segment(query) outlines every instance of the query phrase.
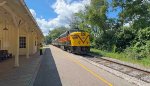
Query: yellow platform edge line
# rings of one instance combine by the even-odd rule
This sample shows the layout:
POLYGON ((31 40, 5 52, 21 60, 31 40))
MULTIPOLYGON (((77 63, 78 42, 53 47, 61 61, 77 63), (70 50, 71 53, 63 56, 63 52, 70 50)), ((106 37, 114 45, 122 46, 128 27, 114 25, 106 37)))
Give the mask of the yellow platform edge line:
POLYGON ((74 59, 70 57, 69 56, 70 60, 71 60, 83 68, 94 76, 100 80, 105 83, 109 86, 114 86, 112 84, 97 74, 82 64, 77 60, 74 59))

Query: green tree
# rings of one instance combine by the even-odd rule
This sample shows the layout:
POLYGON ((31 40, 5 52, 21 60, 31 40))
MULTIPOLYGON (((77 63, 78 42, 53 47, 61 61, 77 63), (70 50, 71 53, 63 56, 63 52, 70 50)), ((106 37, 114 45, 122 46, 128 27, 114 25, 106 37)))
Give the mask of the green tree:
POLYGON ((78 18, 78 22, 79 22, 78 26, 81 28, 86 30, 87 29, 91 29, 89 28, 94 29, 96 27, 97 29, 97 26, 99 30, 105 33, 108 28, 109 28, 107 24, 107 17, 106 15, 108 7, 108 4, 106 0, 91 0, 91 4, 89 6, 85 6, 85 10, 83 11, 78 12, 80 13, 76 13, 76 15, 78 18))
POLYGON ((44 40, 45 44, 50 44, 52 42, 52 38, 48 35, 44 37, 46 38, 44 40))
POLYGON ((126 0, 112 0, 112 5, 114 8, 115 9, 119 9, 114 7, 117 7, 121 8, 121 12, 119 14, 119 20, 118 21, 121 25, 122 27, 124 25, 125 21, 125 16, 124 11, 126 4, 126 0))
POLYGON ((69 21, 70 28, 73 29, 78 28, 80 23, 81 23, 81 22, 80 18, 76 15, 76 13, 72 15, 70 20, 69 21))
MULTIPOLYGON (((121 7, 122 9, 123 10, 119 13, 120 19, 118 20, 122 20, 120 21, 127 23, 132 22, 132 25, 134 29, 138 29, 148 27, 150 23, 150 19, 149 8, 150 2, 149 4, 148 0, 113 0, 113 6, 116 7, 121 7)), ((122 24, 123 26, 123 23, 122 24)))
POLYGON ((68 28, 61 26, 62 27, 58 27, 50 31, 49 32, 48 37, 52 38, 50 39, 53 40, 57 38, 63 33, 67 30, 68 30, 68 28))
POLYGON ((108 4, 106 0, 92 0, 91 3, 91 4, 87 11, 87 16, 88 14, 87 18, 89 22, 92 26, 95 25, 93 26, 98 26, 100 30, 102 30, 105 34, 107 29, 108 29, 107 24, 106 20, 107 22, 107 16, 106 15, 108 7, 108 4))

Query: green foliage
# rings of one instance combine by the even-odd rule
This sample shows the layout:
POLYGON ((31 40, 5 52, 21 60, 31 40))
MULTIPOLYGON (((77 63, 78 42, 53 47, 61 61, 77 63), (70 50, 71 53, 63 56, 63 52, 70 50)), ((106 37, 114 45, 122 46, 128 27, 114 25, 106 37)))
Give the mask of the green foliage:
MULTIPOLYGON (((98 28, 104 32, 105 34, 107 27, 108 29, 107 24, 106 22, 107 18, 106 14, 108 9, 108 5, 106 1, 104 0, 92 0, 90 6, 87 6, 85 11, 81 14, 84 14, 82 15, 82 20, 85 20, 83 22, 91 26, 98 26, 98 28)), ((81 19, 81 16, 79 16, 80 17, 81 19)))
POLYGON ((115 32, 116 31, 108 30, 107 29, 106 33, 100 33, 99 35, 95 40, 95 47, 102 50, 106 50, 111 51, 113 48, 115 43, 115 39, 116 39, 114 34, 115 32))
POLYGON ((150 54, 150 41, 146 41, 144 45, 143 46, 143 42, 142 44, 139 42, 138 42, 132 47, 127 48, 124 52, 126 53, 127 57, 132 57, 134 59, 138 59, 139 60, 143 58, 149 58, 150 54))
POLYGON ((127 27, 123 27, 118 31, 117 31, 115 35, 116 35, 116 44, 117 50, 116 51, 120 52, 124 50, 125 49, 127 49, 125 48, 130 46, 132 41, 134 40, 135 36, 135 34, 133 30, 132 29, 132 28, 127 27))
MULTIPOLYGON (((79 15, 79 13, 72 15, 72 19, 70 21, 70 27, 71 29, 78 28, 80 24, 81 26, 82 22, 82 20, 76 15, 79 15)), ((81 14, 80 13, 80 15, 81 15, 81 14)))
POLYGON ((52 38, 52 39, 56 39, 57 38, 63 33, 67 30, 69 30, 65 27, 60 27, 56 28, 50 31, 49 34, 52 38))
POLYGON ((147 41, 150 40, 150 28, 148 28, 150 23, 150 3, 146 0, 112 0, 112 3, 110 3, 106 0, 92 0, 90 5, 88 6, 85 7, 87 8, 83 11, 78 12, 80 13, 76 13, 76 18, 78 23, 77 25, 80 29, 85 30, 91 33, 92 35, 92 46, 99 49, 116 52, 122 52, 127 49, 129 48, 135 52, 136 53, 140 53, 138 52, 144 53, 143 48, 145 49, 147 46, 147 41), (112 11, 115 9, 121 9, 120 13, 118 13, 119 17, 118 19, 109 18, 107 17, 107 13, 109 9, 109 6, 111 6, 114 8, 112 11), (126 27, 123 25, 127 23, 130 23, 130 26, 126 27))
POLYGON ((49 44, 50 43, 57 38, 63 33, 67 30, 69 30, 65 27, 58 27, 54 29, 48 32, 50 33, 45 37, 45 42, 49 44))
MULTIPOLYGON (((77 27, 82 30, 89 32, 91 35, 91 46, 98 49, 115 53, 120 53, 118 57, 121 58, 123 52, 123 57, 136 60, 141 60, 145 59, 143 62, 150 56, 150 3, 146 0, 112 0, 112 3, 108 2, 108 0, 91 0, 91 4, 89 6, 85 6, 85 10, 79 11, 81 12, 76 13, 72 16, 72 20, 70 22, 70 27, 73 28, 77 28, 77 27), (109 12, 111 7, 114 9, 110 11, 116 11, 118 8, 120 11, 118 14, 118 18, 111 18, 107 17, 107 13, 109 12), (127 26, 123 26, 128 23, 131 25, 127 26)), ((49 42, 55 39, 56 38, 65 31, 66 31, 67 28, 63 27, 59 27, 50 31, 48 36, 44 38, 49 42)), ((115 56, 114 54, 110 54, 110 55, 115 56)))
POLYGON ((137 38, 139 41, 143 41, 148 40, 146 41, 150 40, 150 27, 148 27, 143 29, 142 29, 138 31, 138 35, 137 38))
POLYGON ((120 60, 133 63, 139 64, 146 67, 150 67, 150 58, 142 58, 139 60, 132 57, 136 56, 137 53, 131 50, 127 50, 127 52, 125 53, 117 53, 104 51, 92 48, 91 51, 94 55, 95 54, 105 57, 109 57, 120 60))
POLYGON ((146 0, 113 0, 113 6, 116 7, 121 7, 122 9, 122 10, 119 14, 120 19, 123 24, 122 25, 126 22, 128 23, 128 22, 132 21, 133 26, 131 26, 135 29, 138 29, 148 27, 150 23, 150 22, 149 18, 150 20, 149 7, 150 3, 146 0))
POLYGON ((46 38, 44 40, 45 44, 50 44, 52 42, 52 38, 48 35, 44 37, 46 38))
POLYGON ((126 56, 133 57, 134 59, 138 59, 147 58, 150 56, 150 27, 146 27, 148 28, 141 29, 138 31, 135 39, 132 44, 132 46, 131 46, 125 50, 125 53, 128 55, 126 56))

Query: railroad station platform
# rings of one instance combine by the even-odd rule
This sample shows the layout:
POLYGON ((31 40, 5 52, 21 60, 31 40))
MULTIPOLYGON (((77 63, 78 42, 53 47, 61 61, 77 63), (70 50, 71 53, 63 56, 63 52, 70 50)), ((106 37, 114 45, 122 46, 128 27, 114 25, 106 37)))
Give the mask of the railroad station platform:
POLYGON ((35 53, 37 54, 30 56, 30 58, 26 58, 26 56, 20 56, 20 67, 14 67, 14 62, 15 58, 13 58, 0 62, 0 86, 32 86, 35 78, 36 76, 37 70, 38 72, 38 67, 39 67, 42 56, 39 55, 39 53, 35 53))

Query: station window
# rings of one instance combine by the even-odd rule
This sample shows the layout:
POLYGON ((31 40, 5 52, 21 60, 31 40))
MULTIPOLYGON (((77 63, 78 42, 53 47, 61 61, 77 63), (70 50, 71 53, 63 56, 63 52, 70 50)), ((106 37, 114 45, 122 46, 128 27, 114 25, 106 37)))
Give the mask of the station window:
POLYGON ((19 37, 19 47, 22 48, 26 48, 26 37, 19 37))

